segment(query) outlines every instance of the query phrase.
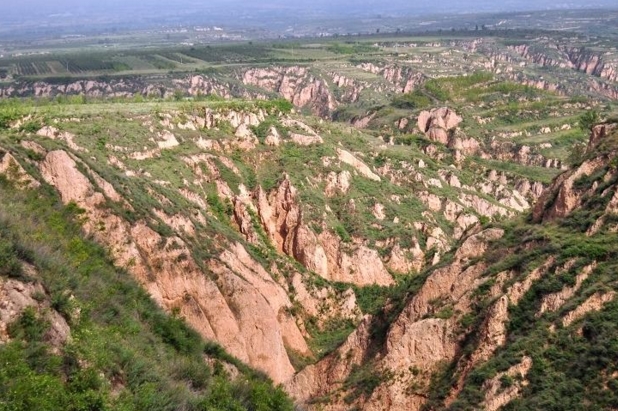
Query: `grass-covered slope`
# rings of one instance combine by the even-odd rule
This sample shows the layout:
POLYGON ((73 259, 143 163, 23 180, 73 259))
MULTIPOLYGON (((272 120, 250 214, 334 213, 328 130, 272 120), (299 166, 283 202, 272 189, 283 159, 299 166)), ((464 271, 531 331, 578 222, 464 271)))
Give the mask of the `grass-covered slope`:
POLYGON ((574 169, 558 177, 537 206, 534 221, 529 217, 504 224, 505 235, 483 258, 492 264, 486 273, 487 282, 477 291, 476 322, 468 328, 459 360, 451 364, 434 383, 427 409, 473 410, 488 404, 488 398, 497 398, 501 395, 512 400, 504 403, 503 410, 568 410, 615 409, 618 405, 618 302, 615 298, 618 287, 618 243, 617 224, 618 172, 616 159, 618 152, 618 135, 615 128, 592 146, 574 169), (499 282, 504 291, 513 291, 512 284, 534 278, 530 287, 517 302, 509 303, 505 342, 489 360, 464 373, 465 365, 470 362, 483 339, 483 334, 497 299, 490 290, 499 282), (529 371, 520 374, 506 372, 527 357, 531 359, 529 371), (565 209, 565 197, 571 205, 565 209), (449 395, 455 391, 460 393, 455 397, 449 395), (487 382, 494 378, 494 386, 487 382), (510 280, 504 281, 505 272, 510 280))
POLYGON ((0 318, 4 321, 7 307, 15 307, 14 293, 5 294, 9 282, 26 295, 31 286, 36 290, 29 298, 23 297, 17 301, 35 301, 25 305, 6 326, 7 334, 0 344, 0 410, 292 410, 291 401, 263 375, 250 369, 225 353, 218 345, 204 341, 179 318, 164 313, 126 271, 114 267, 104 249, 81 234, 81 211, 75 207, 62 205, 54 190, 46 186, 35 191, 18 189, 4 177, 0 180, 0 287, 3 291, 0 318), (55 338, 53 322, 65 321, 71 331, 63 338, 55 338), (50 313, 58 313, 62 320, 50 313))

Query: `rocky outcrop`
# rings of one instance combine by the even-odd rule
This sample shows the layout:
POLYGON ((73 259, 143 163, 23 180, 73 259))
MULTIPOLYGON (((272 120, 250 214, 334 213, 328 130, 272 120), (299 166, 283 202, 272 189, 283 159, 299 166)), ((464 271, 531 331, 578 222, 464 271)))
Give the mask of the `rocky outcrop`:
POLYGON ((295 273, 290 284, 294 291, 294 301, 301 305, 306 314, 314 320, 319 328, 322 329, 332 321, 344 319, 353 321, 357 323, 361 320, 362 315, 356 303, 356 295, 350 287, 344 291, 339 291, 327 285, 322 286, 318 286, 308 278, 299 273, 295 273))
POLYGON ((40 183, 29 174, 16 159, 13 155, 7 152, 3 152, 0 147, 0 174, 4 175, 10 181, 14 183, 16 187, 24 189, 29 188, 33 189, 39 187, 40 183))
POLYGON ((597 292, 590 297, 575 309, 567 314, 562 321, 563 326, 567 327, 581 318, 590 312, 601 310, 605 304, 613 300, 616 294, 613 290, 608 292, 597 292))
POLYGON ((541 78, 529 76, 521 72, 512 72, 505 74, 507 78, 512 81, 523 85, 541 90, 546 90, 554 93, 560 95, 565 95, 569 87, 563 83, 558 83, 554 82, 541 78))
POLYGON ((282 124, 287 127, 294 129, 301 130, 301 132, 290 132, 289 137, 290 141, 296 144, 303 146, 307 146, 319 144, 323 144, 324 140, 314 129, 303 122, 292 118, 282 118, 282 124))
POLYGON ((521 280, 510 286, 505 293, 501 293, 505 283, 513 277, 513 272, 503 272, 496 275, 497 280, 491 290, 492 297, 496 298, 487 313, 480 328, 478 344, 470 356, 460 358, 458 365, 458 377, 446 401, 448 405, 457 397, 463 388, 464 382, 473 368, 479 364, 490 359, 497 349, 505 344, 507 340, 507 326, 509 318, 509 305, 517 305, 522 297, 531 287, 537 281, 546 274, 555 261, 555 258, 549 258, 542 264, 534 269, 521 280))
MULTIPOLYGON (((541 197, 533 209, 533 218, 534 222, 549 221, 566 217, 579 206, 589 191, 594 191, 592 187, 577 188, 574 183, 582 178, 589 176, 600 170, 606 166, 608 161, 604 156, 589 156, 589 158, 576 168, 557 177, 541 197)), ((608 135, 616 128, 615 124, 595 126, 590 136, 587 152, 591 154, 604 138, 608 135)))
POLYGON ((449 141, 449 136, 448 131, 455 129, 462 120, 455 112, 448 108, 443 107, 441 108, 437 108, 430 111, 423 111, 419 114, 417 124, 420 131, 429 137, 429 139, 446 145, 449 141))
MULTIPOLYGON (((313 399, 328 395, 331 399, 324 407, 329 410, 343 410, 351 405, 343 401, 346 391, 342 384, 350 375, 355 366, 372 366, 375 374, 388 375, 368 396, 359 398, 352 404, 364 410, 420 410, 427 400, 428 382, 440 365, 454 360, 461 354, 462 334, 457 324, 462 317, 471 311, 474 291, 488 279, 483 277, 487 267, 482 258, 493 240, 499 239, 504 233, 498 229, 489 229, 472 235, 462 242, 450 264, 434 270, 389 328, 383 348, 376 357, 366 357, 373 338, 365 335, 367 326, 363 323, 337 351, 299 373, 288 386, 291 393, 303 404, 313 399)), ((446 403, 450 404, 457 396, 463 382, 475 366, 491 358, 497 348, 506 343, 509 306, 518 304, 522 298, 541 277, 551 272, 557 274, 572 269, 576 259, 555 267, 556 259, 551 257, 513 283, 514 271, 498 273, 488 293, 494 301, 484 314, 484 320, 479 329, 478 345, 471 355, 461 355, 457 374, 461 377, 446 403)), ((519 396, 527 383, 526 376, 532 365, 530 357, 524 357, 522 362, 494 376, 483 384, 484 397, 482 405, 483 409, 497 410, 519 396)), ((589 311, 599 309, 616 295, 612 292, 596 293, 563 320, 566 326, 589 311)), ((542 304, 549 310, 555 310, 567 296, 561 291, 562 299, 549 294, 542 304), (550 303, 560 300, 557 304, 550 303)), ((574 289, 581 285, 595 266, 591 265, 582 269, 574 289)))
POLYGON ((500 216, 504 216, 513 215, 513 212, 502 206, 494 203, 486 199, 474 194, 460 193, 459 200, 461 204, 474 210, 478 215, 490 217, 500 216))
MULTIPOLYGON (((571 298, 572 298, 581 287, 583 283, 589 276, 596 266, 596 263, 584 267, 576 277, 574 286, 568 287, 564 287, 561 291, 544 296, 541 301, 541 306, 537 315, 537 317, 548 311, 556 311, 571 298)), ((570 269, 569 264, 564 269, 570 269)))
POLYGON ((233 219, 237 226, 240 232, 249 243, 253 244, 257 244, 260 242, 260 238, 253 224, 253 220, 248 210, 247 204, 237 196, 234 196, 232 200, 233 208, 233 219))
POLYGON ((510 141, 503 141, 495 139, 490 143, 488 151, 485 155, 490 158, 502 161, 512 161, 527 166, 532 166, 549 168, 566 169, 566 167, 561 160, 553 158, 548 158, 538 153, 538 147, 533 147, 525 145, 519 145, 510 141))
POLYGON ((600 144, 602 140, 617 129, 618 129, 618 123, 608 123, 606 124, 602 124, 596 125, 592 127, 586 151, 591 152, 600 144))
MULTIPOLYGON (((366 357, 371 337, 371 317, 367 316, 360 323, 356 330, 350 334, 343 344, 334 352, 316 364, 310 365, 297 374, 285 387, 287 392, 295 398, 298 404, 305 404, 310 400, 335 391, 342 386, 345 379, 349 376, 356 366, 360 365, 366 357)), ((341 409, 345 406, 342 404, 341 408, 335 406, 334 409, 341 409)))
MULTIPOLYGON (((263 122, 268 114, 267 112, 261 109, 255 110, 240 110, 212 109, 207 107, 202 109, 199 113, 189 116, 187 121, 184 125, 180 124, 178 126, 188 127, 193 130, 208 129, 206 130, 217 129, 226 126, 231 126, 234 130, 234 137, 221 140, 205 140, 201 139, 196 141, 196 145, 202 149, 214 151, 232 151, 238 149, 244 151, 249 151, 254 149, 260 143, 251 128, 257 126, 263 122)), ((269 135, 265 143, 269 145, 278 145, 280 142, 280 136, 274 127, 269 131, 269 135)))
MULTIPOLYGON (((471 357, 467 369, 471 369, 475 365, 481 362, 488 360, 498 347, 501 347, 506 341, 507 334, 506 331, 506 326, 508 319, 508 306, 510 302, 508 295, 503 295, 491 307, 481 327, 481 337, 477 349, 471 357)), ((467 375, 467 371, 462 374, 467 375)))
MULTIPOLYGON (((618 224, 614 223, 607 223, 608 218, 618 215, 618 190, 613 196, 607 205, 604 211, 590 227, 585 234, 588 236, 592 236, 596 234, 601 230, 605 228, 609 232, 618 232, 618 224)), ((606 191, 605 195, 609 195, 606 191)))
POLYGON ((370 84, 366 82, 357 80, 335 72, 331 72, 333 73, 329 73, 332 79, 334 85, 339 88, 339 100, 343 102, 350 103, 356 102, 360 99, 362 91, 366 88, 370 87, 370 84))
POLYGON ((251 258, 242 246, 237 242, 219 256, 220 260, 210 260, 209 267, 217 277, 216 282, 234 315, 240 333, 245 342, 248 362, 259 369, 266 370, 273 380, 279 383, 288 380, 294 372, 287 355, 286 347, 303 355, 309 354, 309 349, 295 321, 287 312, 292 305, 284 289, 276 283, 261 265, 251 258))
POLYGON ((458 151, 465 155, 472 155, 481 152, 481 146, 479 142, 473 138, 466 136, 462 133, 455 132, 448 140, 448 147, 458 151))
POLYGON ((0 97, 32 97, 81 96, 98 98, 105 97, 132 97, 137 96, 167 98, 171 97, 180 90, 184 93, 195 96, 202 95, 216 95, 224 98, 239 97, 248 97, 247 91, 238 88, 231 84, 224 84, 213 78, 200 75, 193 75, 186 77, 174 78, 170 81, 161 79, 161 76, 146 76, 112 77, 106 80, 98 79, 92 79, 74 80, 68 79, 64 82, 30 81, 18 81, 7 86, 0 87, 0 97))
POLYGON ((361 175, 371 180, 377 181, 381 181, 380 177, 376 174, 364 163, 357 158, 351 153, 345 150, 337 148, 337 154, 340 161, 353 167, 361 175))
POLYGON ((334 97, 325 81, 311 74, 306 67, 294 66, 292 67, 280 67, 258 68, 250 69, 241 74, 241 78, 244 84, 248 85, 257 86, 269 91, 278 93, 298 107, 309 107, 316 115, 327 116, 335 109, 337 105, 334 97))
POLYGON ((377 113, 378 112, 374 112, 369 114, 357 117, 355 117, 351 120, 351 124, 355 127, 359 129, 363 129, 368 127, 372 120, 376 117, 377 113))
POLYGON ((388 258, 387 265, 388 269, 396 273, 404 274, 412 272, 419 272, 423 267, 425 263, 425 254, 421 248, 418 240, 414 239, 413 242, 413 247, 410 249, 402 249, 399 244, 395 244, 391 250, 388 258))
POLYGON ((549 55, 549 50, 541 49, 536 51, 534 47, 528 44, 520 44, 522 45, 508 46, 507 48, 524 58, 536 64, 543 66, 553 66, 563 68, 572 68, 573 66, 566 54, 554 49, 551 50, 552 56, 549 55))
POLYGON ((529 61, 535 64, 546 67, 548 66, 573 69, 591 76, 598 77, 611 82, 616 82, 618 79, 618 67, 615 62, 605 61, 604 56, 596 52, 583 47, 557 44, 542 44, 536 47, 529 44, 523 44, 519 45, 506 47, 529 61))
POLYGON ((338 236, 327 229, 317 235, 304 223, 300 206, 297 199, 297 191, 286 176, 277 189, 268 194, 259 188, 255 194, 256 206, 261 223, 272 242, 279 251, 292 257, 308 268, 326 279, 363 285, 377 284, 382 285, 392 284, 393 280, 385 268, 376 250, 371 249, 363 245, 358 245, 346 247, 338 236))
MULTIPOLYGON (((70 328, 67 322, 56 310, 51 307, 51 297, 48 296, 44 288, 39 282, 35 281, 24 282, 16 279, 4 278, 0 277, 0 345, 9 341, 10 337, 8 327, 17 320, 24 312, 28 308, 32 309, 48 323, 49 327, 45 334, 44 339, 51 347, 53 352, 58 354, 63 344, 70 340, 70 328)), ((25 272, 36 276, 36 271, 33 266, 23 263, 25 272)))
POLYGON ((498 374, 494 377, 483 384, 483 388, 485 392, 485 397, 481 408, 488 411, 496 411, 513 400, 519 397, 523 387, 529 384, 526 377, 532 366, 532 359, 529 357, 524 357, 521 363, 513 366, 506 371, 498 374), (503 380, 505 376, 514 382, 509 387, 503 387, 503 380))
POLYGON ((347 193, 350 187, 351 183, 351 174, 348 170, 344 170, 338 173, 331 172, 326 176, 325 196, 332 197, 338 194, 343 194, 347 193))
POLYGON ((281 137, 279 133, 275 127, 271 127, 268 132, 268 134, 264 141, 265 145, 277 147, 281 144, 281 137))
POLYGON ((61 132, 56 128, 52 126, 45 126, 35 133, 39 136, 46 137, 52 139, 64 140, 71 149, 75 151, 88 151, 76 144, 74 140, 76 136, 70 133, 66 132, 61 132))
POLYGON ((618 88, 614 83, 610 83, 603 81, 599 81, 595 79, 591 78, 587 83, 588 89, 610 99, 614 100, 618 99, 618 88))
POLYGON ((179 145, 179 143, 175 135, 168 131, 164 131, 166 132, 160 133, 160 139, 157 143, 159 149, 169 149, 175 147, 179 145))
POLYGON ((455 356, 458 345, 453 335, 454 324, 452 320, 434 318, 422 319, 424 320, 411 321, 406 328, 404 334, 399 335, 400 329, 394 332, 392 328, 389 332, 389 340, 403 336, 405 351, 401 351, 402 356, 395 358, 388 356, 381 362, 384 368, 398 377, 379 386, 372 394, 362 409, 375 411, 384 409, 393 410, 420 410, 427 399, 428 382, 431 375, 443 361, 448 361, 455 356))
POLYGON ((459 346, 455 332, 457 317, 469 311, 469 293, 476 288, 478 279, 486 267, 483 263, 468 265, 467 262, 483 254, 487 248, 490 241, 500 238, 504 231, 497 229, 490 229, 473 235, 464 241, 451 264, 435 271, 411 300, 389 329, 385 345, 385 353, 380 359, 378 367, 383 371, 399 377, 385 383, 376 389, 362 409, 396 409, 419 410, 426 400, 425 393, 428 388, 427 382, 429 377, 442 362, 452 360, 455 356, 459 346), (448 306, 457 314, 447 318, 437 318, 436 313, 448 306), (412 384, 418 388, 413 391, 407 390, 412 384))
POLYGON ((394 86, 397 93, 408 93, 414 90, 426 80, 426 78, 424 74, 411 68, 394 65, 383 66, 379 66, 372 63, 362 63, 356 67, 361 69, 381 76, 394 86))
POLYGON ((302 146, 306 146, 322 144, 324 142, 322 138, 318 135, 306 135, 295 133, 290 133, 290 141, 298 145, 302 146))
MULTIPOLYGON (((194 75, 190 77, 187 92, 193 96, 215 95, 224 98, 232 98, 233 96, 230 85, 224 85, 213 79, 200 75, 194 75)), ((239 93, 233 93, 237 95, 239 93)))

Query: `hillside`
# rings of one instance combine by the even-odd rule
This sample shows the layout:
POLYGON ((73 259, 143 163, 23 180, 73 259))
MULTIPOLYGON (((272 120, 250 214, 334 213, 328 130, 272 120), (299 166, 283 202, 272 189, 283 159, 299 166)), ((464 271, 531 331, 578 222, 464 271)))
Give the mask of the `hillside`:
MULTIPOLYGON (((218 68, 199 73, 135 76, 12 79, 0 87, 5 98, 0 103, 0 356, 13 365, 0 370, 0 409, 114 409, 385 410, 610 409, 618 407, 614 316, 617 234, 618 128, 612 119, 616 62, 602 38, 589 49, 563 45, 565 41, 583 45, 584 39, 557 34, 544 40, 492 38, 305 44, 295 51, 321 57, 305 62, 286 47, 223 46, 226 61, 218 68), (267 60, 274 51, 290 60, 286 64, 267 60)), ((222 58, 214 49, 191 49, 194 60, 222 58)), ((19 61, 6 72, 22 69, 19 61)))
POLYGON ((295 376, 288 389, 316 409, 344 409, 353 406, 363 409, 518 409, 612 409, 618 404, 612 387, 616 384, 615 335, 616 253, 618 249, 616 230, 616 156, 618 148, 617 125, 613 123, 594 127, 586 156, 577 166, 557 178, 538 201, 532 214, 505 223, 479 227, 442 264, 427 271, 422 284, 410 289, 406 303, 388 305, 374 317, 368 317, 335 353, 295 376))
MULTIPOLYGON (((320 135, 308 124, 310 119, 284 113, 285 104, 245 103, 237 106, 190 107, 198 113, 134 113, 131 105, 89 116, 85 127, 74 109, 69 119, 54 118, 52 126, 42 126, 46 119, 34 113, 5 133, 2 164, 7 179, 3 201, 19 209, 6 212, 7 250, 13 250, 17 267, 40 263, 38 251, 22 262, 20 249, 66 243, 52 253, 77 258, 75 280, 62 276, 49 285, 35 273, 32 286, 4 284, 30 296, 5 322, 10 331, 20 311, 32 304, 37 310, 22 311, 61 328, 51 328, 49 339, 67 337, 72 312, 91 299, 101 278, 92 275, 92 265, 105 264, 115 278, 108 258, 139 282, 159 305, 187 322, 205 338, 221 343, 231 354, 268 374, 277 383, 287 382, 287 390, 298 399, 338 407, 338 398, 370 408, 372 402, 419 408, 427 399, 457 404, 477 400, 483 383, 516 359, 537 359, 525 350, 530 331, 540 329, 534 338, 549 338, 547 327, 574 323, 588 307, 598 307, 612 297, 611 267, 614 250, 612 230, 615 142, 610 126, 596 127, 583 163, 554 180, 535 205, 531 223, 524 217, 481 229, 477 222, 517 213, 474 186, 452 184, 444 191, 445 181, 474 179, 464 169, 432 170, 433 160, 419 151, 407 154, 427 163, 415 180, 398 179, 389 163, 397 158, 409 170, 413 166, 394 154, 414 150, 414 146, 383 147, 358 131, 318 121, 320 135), (486 199, 489 208, 467 208, 458 202, 467 198, 486 199), (87 237, 106 247, 107 253, 75 236, 80 223, 87 237), (416 186, 416 212, 402 188, 416 186), (138 137, 140 129, 155 138, 136 140, 120 134, 125 129, 138 137), (103 138, 92 132, 101 118, 108 127, 103 138), (233 139, 221 132, 223 127, 237 126, 233 139), (38 237, 37 232, 46 235, 28 247, 19 242, 38 237), (35 221, 62 225, 48 229, 36 225, 35 221), (370 159, 372 146, 385 160, 370 159), (251 131, 267 130, 263 142, 251 131), (436 196, 438 208, 431 208, 430 196, 436 196), (455 218, 448 219, 450 207, 455 207, 455 218), (422 272, 417 276, 400 276, 411 271, 422 272), (102 262, 88 262, 94 253, 102 262), (63 316, 48 307, 63 308, 63 316), (58 209, 58 200, 69 207, 58 209)), ((162 339, 182 353, 200 353, 200 343, 172 317, 173 330, 164 329, 162 339)), ((102 312, 100 321, 118 321, 115 308, 108 319, 102 312)), ((567 338, 571 326, 551 331, 567 338)), ((125 292, 107 298, 129 298, 125 292)), ((483 173, 477 184, 487 184, 483 173)), ((508 392, 520 393, 518 384, 508 392)), ((94 307, 111 304, 105 300, 94 307)))
MULTIPOLYGON (((36 151, 1 151, 0 200, 0 360, 3 365, 0 371, 0 410, 126 410, 137 409, 178 410, 219 409, 223 410, 266 409, 292 410, 292 403, 280 389, 275 389, 268 377, 249 368, 228 354, 215 342, 204 342, 175 312, 165 313, 126 271, 113 263, 110 252, 84 233, 85 211, 72 202, 63 205, 61 199, 31 166, 38 155, 36 151), (24 165, 31 175, 22 168, 19 161, 25 161, 24 165)), ((3 147, 10 146, 3 137, 3 147)))

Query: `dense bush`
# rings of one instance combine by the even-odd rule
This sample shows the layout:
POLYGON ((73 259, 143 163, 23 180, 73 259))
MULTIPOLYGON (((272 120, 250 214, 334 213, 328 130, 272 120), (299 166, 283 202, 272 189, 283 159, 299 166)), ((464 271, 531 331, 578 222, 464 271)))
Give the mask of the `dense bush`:
POLYGON ((589 110, 581 115, 578 120, 579 125, 582 130, 587 131, 591 130, 593 126, 599 122, 599 113, 595 110, 589 110))
POLYGON ((412 91, 413 92, 395 96, 393 99, 391 104, 395 107, 403 109, 419 109, 424 108, 430 106, 432 102, 430 98, 424 94, 419 90, 412 91))
POLYGON ((2 238, 2 232, 0 232, 0 276, 19 277, 23 274, 21 262, 19 261, 17 251, 13 242, 5 238, 2 238))

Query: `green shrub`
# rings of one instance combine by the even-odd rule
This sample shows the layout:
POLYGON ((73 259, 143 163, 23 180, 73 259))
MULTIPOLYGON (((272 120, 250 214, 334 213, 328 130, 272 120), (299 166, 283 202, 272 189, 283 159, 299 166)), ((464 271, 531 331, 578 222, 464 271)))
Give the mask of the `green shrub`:
POLYGON ((580 128, 585 131, 589 131, 592 130, 593 126, 597 124, 600 119, 599 113, 595 110, 589 110, 584 113, 579 117, 578 122, 580 128))
POLYGON ((579 257, 586 257, 592 259, 599 260, 603 260, 607 258, 610 254, 610 252, 613 248, 611 244, 599 244, 591 242, 581 242, 581 243, 568 246, 562 251, 561 255, 566 258, 579 257))
POLYGON ((13 243, 6 239, 0 236, 0 276, 7 276, 11 277, 18 278, 22 277, 23 273, 22 265, 18 258, 16 249, 13 243))
POLYGON ((42 125, 39 121, 33 120, 31 120, 26 122, 20 127, 20 131, 23 131, 29 133, 36 133, 42 126, 42 125))
POLYGON ((347 404, 351 404, 355 400, 361 396, 369 397, 378 386, 387 379, 387 376, 379 372, 370 364, 366 364, 361 366, 354 365, 352 370, 344 382, 343 387, 350 391, 344 398, 344 400, 347 404))
POLYGON ((68 409, 69 403, 62 380, 56 376, 45 373, 35 373, 30 367, 26 359, 24 346, 15 342, 0 346, 0 383, 0 408, 8 410, 22 411, 37 410, 62 411, 68 409))
POLYGON ((356 297, 358 306, 364 314, 376 314, 386 303, 390 293, 391 292, 390 287, 384 287, 376 285, 370 285, 362 287, 353 287, 356 297))
POLYGON ((444 102, 450 99, 451 95, 447 88, 444 86, 442 81, 434 79, 435 80, 430 80, 425 83, 424 87, 427 91, 429 93, 436 99, 440 101, 444 102))
POLYGON ((170 317, 159 314, 154 316, 152 325, 154 333, 160 336, 163 341, 173 347, 179 352, 185 354, 194 354, 203 351, 203 344, 197 332, 189 328, 183 320, 179 318, 170 317))
POLYGON ((333 228, 337 234, 344 243, 350 243, 351 241, 351 236, 343 225, 337 225, 333 228))
POLYGON ((419 90, 412 91, 413 92, 395 96, 392 101, 391 104, 395 107, 403 109, 419 109, 424 108, 430 106, 432 102, 430 98, 426 96, 423 92, 419 90))
POLYGON ((33 342, 41 341, 49 326, 45 320, 40 317, 35 308, 30 306, 25 308, 17 320, 9 325, 8 329, 10 337, 17 340, 23 340, 33 342))
POLYGON ((353 330, 355 327, 351 320, 345 319, 332 319, 326 322, 320 330, 317 326, 315 319, 310 319, 307 324, 308 330, 312 337, 310 341, 310 345, 313 351, 319 359, 331 352, 341 345, 353 330))
POLYGON ((270 129, 273 127, 277 130, 280 135, 285 138, 289 133, 287 128, 282 125, 275 116, 268 117, 257 126, 252 126, 251 129, 261 142, 265 142, 264 141, 268 135, 270 129))

